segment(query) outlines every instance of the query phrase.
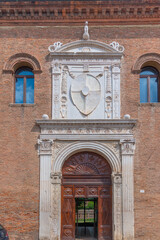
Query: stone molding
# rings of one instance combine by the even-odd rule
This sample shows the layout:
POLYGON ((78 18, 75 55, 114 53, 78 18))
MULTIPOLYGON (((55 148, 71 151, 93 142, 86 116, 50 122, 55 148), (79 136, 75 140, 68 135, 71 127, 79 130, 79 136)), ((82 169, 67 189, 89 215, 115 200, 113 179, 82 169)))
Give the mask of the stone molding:
POLYGON ((19 66, 23 66, 20 64, 25 64, 23 65, 28 66, 32 68, 34 73, 41 73, 42 71, 41 72, 41 67, 37 59, 33 56, 27 53, 19 53, 17 54, 16 54, 10 57, 7 62, 6 62, 4 67, 3 69, 3 73, 14 73, 17 69, 19 66))
POLYGON ((36 123, 40 126, 41 130, 41 134, 60 135, 60 136, 65 135, 95 135, 101 135, 101 136, 109 134, 130 135, 134 126, 135 126, 137 121, 133 119, 126 120, 122 119, 112 119, 92 120, 87 119, 83 120, 76 120, 78 119, 73 120, 69 119, 70 120, 62 119, 57 120, 53 119, 54 120, 37 120, 36 123))
POLYGON ((99 41, 93 40, 79 40, 77 41, 71 42, 64 45, 63 44, 59 42, 55 42, 54 44, 49 46, 48 49, 51 55, 62 56, 64 52, 66 56, 66 53, 70 58, 73 53, 68 51, 70 51, 73 49, 83 47, 88 47, 87 49, 83 49, 76 52, 75 52, 73 56, 74 57, 76 57, 76 53, 78 53, 77 56, 78 57, 82 55, 83 57, 83 54, 85 58, 91 56, 95 55, 98 56, 112 56, 112 54, 118 55, 121 56, 124 51, 124 47, 122 46, 117 42, 115 42, 115 41, 109 44, 104 43, 99 41), (95 48, 93 47, 101 49, 101 52, 90 52, 90 49, 88 48, 95 48))
POLYGON ((68 157, 73 154, 77 152, 77 148, 80 151, 90 151, 95 152, 101 155, 105 158, 107 158, 108 163, 109 162, 113 172, 120 173, 121 171, 121 163, 114 152, 109 148, 101 143, 97 142, 86 142, 80 141, 78 142, 79 143, 75 142, 66 146, 60 151, 59 152, 57 157, 55 160, 53 168, 53 172, 61 172, 61 167, 62 169, 63 164, 68 157))

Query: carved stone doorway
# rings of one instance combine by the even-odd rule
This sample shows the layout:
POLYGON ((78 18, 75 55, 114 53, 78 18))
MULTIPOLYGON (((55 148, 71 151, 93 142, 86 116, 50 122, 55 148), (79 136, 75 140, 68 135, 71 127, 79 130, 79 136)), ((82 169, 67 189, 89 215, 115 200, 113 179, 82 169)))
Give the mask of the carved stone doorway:
POLYGON ((112 195, 111 172, 111 168, 108 162, 101 156, 95 153, 89 152, 81 152, 73 155, 67 160, 65 162, 62 169, 62 193, 61 228, 61 240, 75 240, 75 230, 76 218, 75 220, 76 213, 75 209, 76 199, 81 198, 87 199, 94 198, 98 199, 98 240, 112 239, 112 195))

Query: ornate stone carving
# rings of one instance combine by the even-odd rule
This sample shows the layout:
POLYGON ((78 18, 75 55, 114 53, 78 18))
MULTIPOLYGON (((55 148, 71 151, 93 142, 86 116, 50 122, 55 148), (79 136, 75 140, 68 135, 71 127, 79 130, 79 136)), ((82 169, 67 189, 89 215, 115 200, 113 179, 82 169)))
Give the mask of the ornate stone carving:
MULTIPOLYGON (((52 113, 52 118, 66 118, 71 119, 82 118, 105 119, 120 118, 120 71, 118 71, 116 65, 120 64, 123 48, 118 43, 114 42, 111 45, 88 39, 65 44, 55 51, 56 50, 51 51, 51 57, 53 57, 52 65, 53 73, 53 90, 52 113), (56 73, 57 75, 61 75, 55 79, 59 79, 58 93, 56 93, 54 82, 56 73), (71 100, 70 97, 70 89, 71 91, 71 100), (111 70, 113 65, 113 71, 111 70), (76 108, 72 105, 76 105, 76 108)), ((86 24, 84 34, 88 37, 88 27, 86 24)))
POLYGON ((45 155, 52 154, 52 148, 53 140, 47 140, 49 139, 44 140, 46 139, 42 140, 38 139, 38 150, 40 155, 45 155))
POLYGON ((101 92, 101 87, 99 81, 93 76, 89 74, 81 74, 72 82, 71 89, 71 94, 73 102, 79 111, 85 115, 87 115, 91 113, 97 106, 100 100, 101 92))
POLYGON ((59 118, 60 110, 60 69, 59 65, 55 64, 54 70, 52 71, 54 71, 53 82, 53 98, 54 116, 55 118, 59 118))
POLYGON ((54 184, 61 184, 62 173, 51 173, 50 175, 51 179, 51 183, 54 184))
POLYGON ((43 133, 46 134, 76 134, 81 135, 88 134, 86 135, 101 134, 130 134, 131 132, 131 130, 129 129, 125 129, 121 128, 117 129, 107 128, 108 129, 100 128, 91 128, 91 127, 86 125, 86 128, 81 127, 79 128, 71 127, 61 128, 63 127, 59 128, 58 127, 51 130, 44 130, 43 133))
POLYGON ((50 47, 48 48, 49 52, 53 52, 59 49, 62 45, 63 44, 59 41, 57 42, 56 42, 52 45, 48 46, 50 47))
POLYGON ((121 151, 123 155, 133 155, 135 150, 135 142, 134 141, 124 140, 122 141, 121 142, 121 151))
POLYGON ((114 209, 115 207, 114 216, 114 222, 115 226, 114 233, 114 239, 119 240, 123 239, 122 238, 122 175, 120 174, 114 174, 112 180, 113 178, 114 192, 114 205, 115 203, 114 209))
POLYGON ((120 118, 120 65, 115 65, 112 67, 112 71, 113 85, 113 118, 117 118, 116 119, 120 118))
POLYGON ((105 95, 105 108, 106 118, 111 119, 112 117, 112 90, 111 75, 111 66, 106 66, 104 70, 106 74, 105 75, 105 84, 106 88, 105 95))
POLYGON ((52 74, 54 75, 62 73, 61 72, 61 64, 59 62, 55 62, 52 66, 52 74))
POLYGON ((62 118, 66 118, 67 116, 67 77, 68 67, 66 66, 64 66, 62 75, 61 90, 61 114, 62 118))
POLYGON ((52 187, 52 193, 51 210, 51 217, 50 228, 50 232, 51 240, 57 239, 55 240, 60 240, 60 215, 61 203, 60 198, 61 200, 61 185, 59 184, 53 184, 52 187))
POLYGON ((89 39, 88 26, 88 22, 86 20, 84 28, 83 40, 88 40, 89 39))
POLYGON ((110 43, 111 48, 112 47, 119 52, 124 52, 124 47, 118 44, 120 43, 113 41, 114 42, 110 43))

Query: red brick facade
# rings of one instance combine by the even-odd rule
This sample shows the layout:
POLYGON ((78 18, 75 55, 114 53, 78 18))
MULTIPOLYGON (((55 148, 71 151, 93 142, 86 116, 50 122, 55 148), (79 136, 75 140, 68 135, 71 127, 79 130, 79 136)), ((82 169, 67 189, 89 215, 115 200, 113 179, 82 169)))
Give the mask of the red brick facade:
POLYGON ((0 198, 0 222, 7 228, 11 240, 34 240, 38 239, 39 215, 39 159, 37 149, 37 139, 39 135, 39 128, 35 123, 35 119, 41 119, 42 114, 47 113, 51 118, 51 77, 48 47, 56 41, 60 41, 66 43, 81 39, 83 34, 84 20, 89 20, 89 31, 91 39, 107 43, 114 41, 118 42, 124 46, 125 50, 121 68, 121 108, 122 106, 121 116, 127 113, 131 115, 131 118, 139 120, 135 129, 136 151, 134 162, 135 224, 135 239, 140 240, 160 240, 160 186, 159 182, 160 178, 159 164, 160 132, 160 103, 148 103, 140 104, 139 83, 139 73, 134 71, 134 67, 139 57, 148 53, 153 53, 160 54, 160 33, 159 16, 160 6, 158 1, 143 1, 135 6, 134 2, 129 4, 120 1, 115 3, 97 2, 84 2, 85 7, 83 11, 83 2, 65 3, 63 8, 63 2, 43 4, 36 2, 34 4, 30 3, 21 4, 11 3, 1 3, 0 8, 0 105, 0 160, 1 174, 0 187, 1 191, 0 198), (23 60, 28 53, 35 62, 35 102, 33 105, 18 105, 14 104, 14 66, 9 64, 10 58, 18 53, 23 60), (144 194, 140 193, 141 188, 145 190, 144 194), (30 9, 31 15, 27 14, 27 9, 30 9), (55 12, 52 17, 52 7, 55 12), (66 13, 70 10, 69 17, 66 13), (89 10, 88 6, 95 11, 89 10), (14 16, 10 14, 14 12, 14 16), (20 10, 22 14, 18 13, 20 10))

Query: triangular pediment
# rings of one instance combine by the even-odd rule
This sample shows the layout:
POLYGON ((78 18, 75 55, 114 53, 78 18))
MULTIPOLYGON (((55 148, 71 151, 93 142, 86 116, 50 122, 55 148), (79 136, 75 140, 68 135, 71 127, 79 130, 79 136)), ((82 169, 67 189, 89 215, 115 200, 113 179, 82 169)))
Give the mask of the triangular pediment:
POLYGON ((116 42, 111 42, 113 43, 107 44, 102 42, 91 40, 81 40, 79 41, 72 42, 64 45, 62 43, 58 42, 55 43, 49 47, 49 50, 51 54, 57 53, 80 54, 90 54, 97 53, 115 54, 122 55, 123 51, 124 51, 124 47, 120 45, 116 42))

